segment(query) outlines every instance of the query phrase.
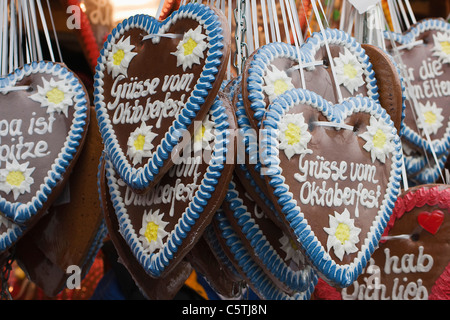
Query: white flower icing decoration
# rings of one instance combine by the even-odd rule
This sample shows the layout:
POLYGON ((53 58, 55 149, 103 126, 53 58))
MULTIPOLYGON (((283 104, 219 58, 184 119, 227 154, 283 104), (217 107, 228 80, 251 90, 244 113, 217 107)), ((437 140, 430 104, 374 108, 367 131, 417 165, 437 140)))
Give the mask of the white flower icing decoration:
POLYGON ((283 259, 286 261, 292 260, 297 266, 299 266, 304 263, 303 255, 295 242, 287 236, 284 233, 283 235, 279 240, 281 244, 281 249, 286 253, 286 257, 283 259))
POLYGON ((42 82, 43 86, 37 86, 37 93, 29 96, 30 99, 41 104, 41 107, 47 108, 47 113, 52 113, 54 112, 63 113, 67 118, 68 114, 68 108, 74 104, 73 99, 75 94, 71 86, 63 80, 56 81, 52 78, 48 81, 44 78, 42 78, 42 82))
POLYGON ((274 101, 276 97, 295 87, 292 83, 292 80, 285 72, 280 70, 276 67, 272 65, 272 71, 267 68, 267 73, 264 77, 265 86, 262 87, 264 91, 268 97, 271 104, 274 101))
POLYGON ((139 232, 139 239, 143 246, 144 252, 151 254, 157 250, 163 248, 163 240, 169 233, 164 230, 168 223, 163 220, 164 213, 159 214, 160 210, 161 209, 157 209, 154 213, 151 208, 148 212, 144 210, 144 214, 142 218, 142 226, 139 232))
POLYGON ((31 176, 35 169, 36 168, 28 168, 29 162, 24 163, 20 164, 14 159, 12 163, 6 162, 6 165, 4 169, 0 169, 0 190, 8 194, 12 191, 14 196, 15 201, 22 194, 30 192, 30 188, 34 181, 33 177, 31 176))
POLYGON ((125 39, 122 37, 117 43, 113 44, 110 52, 108 53, 106 65, 108 73, 113 75, 111 77, 115 78, 120 74, 127 76, 127 72, 129 65, 131 61, 138 53, 131 51, 136 47, 130 44, 130 36, 125 39))
POLYGON ((434 41, 433 56, 435 56, 439 58, 443 63, 450 63, 450 34, 446 33, 437 32, 433 37, 434 41))
POLYGON ((158 135, 152 131, 153 126, 147 126, 143 121, 141 126, 135 129, 130 135, 127 142, 128 149, 127 150, 127 155, 131 158, 133 165, 140 164, 142 163, 142 158, 146 157, 150 158, 152 155, 154 146, 152 143, 153 139, 158 135))
POLYGON ((182 39, 177 46, 177 51, 170 53, 177 57, 177 67, 182 66, 184 72, 187 68, 191 68, 195 64, 200 64, 200 59, 204 59, 204 52, 207 48, 207 44, 205 40, 207 36, 202 33, 202 28, 200 24, 195 30, 191 29, 185 33, 182 39))
POLYGON ((436 134, 443 124, 444 118, 442 114, 442 108, 438 108, 435 102, 432 105, 429 100, 425 105, 419 102, 419 105, 424 121, 418 121, 417 123, 418 127, 422 129, 425 127, 429 134, 436 134))
POLYGON ((346 208, 343 213, 334 212, 335 216, 329 215, 329 228, 323 228, 328 235, 327 244, 327 249, 329 253, 332 248, 334 250, 334 254, 342 261, 344 254, 350 254, 356 252, 358 249, 355 244, 359 242, 359 235, 362 230, 354 225, 354 219, 350 219, 350 213, 346 208))
POLYGON ((310 141, 312 137, 308 130, 308 125, 306 124, 302 113, 297 114, 285 114, 280 120, 278 136, 279 143, 279 149, 284 151, 289 160, 293 155, 298 154, 308 153, 312 153, 312 151, 306 147, 310 141))
POLYGON ((363 77, 363 69, 361 64, 353 54, 346 48, 344 48, 345 50, 344 54, 340 53, 339 56, 334 58, 336 78, 337 85, 342 85, 352 94, 357 91, 359 87, 365 84, 363 77))
POLYGON ((215 137, 214 133, 215 127, 215 122, 210 120, 211 115, 209 113, 204 120, 202 122, 201 126, 199 126, 195 134, 194 135, 193 141, 194 145, 194 151, 198 151, 203 149, 206 150, 211 150, 211 146, 210 145, 211 141, 213 141, 215 137))
POLYGON ((367 131, 359 135, 359 137, 363 138, 366 142, 364 146, 363 146, 365 150, 371 153, 371 158, 373 163, 377 159, 381 162, 385 164, 386 158, 389 154, 395 150, 393 142, 394 137, 395 137, 390 126, 381 120, 377 120, 374 116, 371 116, 370 120, 370 124, 371 125, 367 126, 367 131))

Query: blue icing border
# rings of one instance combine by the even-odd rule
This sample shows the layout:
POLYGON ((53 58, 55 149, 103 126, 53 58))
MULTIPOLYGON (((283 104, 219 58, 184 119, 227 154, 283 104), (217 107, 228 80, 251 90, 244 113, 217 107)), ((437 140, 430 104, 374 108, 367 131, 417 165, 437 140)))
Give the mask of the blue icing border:
POLYGON ((214 224, 216 225, 218 232, 217 236, 223 238, 229 250, 233 256, 235 261, 239 267, 241 272, 245 274, 249 283, 255 290, 262 299, 271 300, 306 300, 310 299, 311 295, 314 290, 318 280, 318 276, 314 275, 305 291, 296 293, 291 296, 285 293, 275 286, 263 271, 252 258, 250 253, 246 249, 244 245, 232 228, 221 208, 216 212, 214 224))
POLYGON ((94 101, 101 135, 110 160, 121 178, 133 189, 145 189, 156 176, 183 134, 191 124, 212 88, 212 84, 216 79, 216 75, 223 56, 223 31, 219 18, 212 9, 204 5, 195 3, 189 3, 171 14, 168 18, 161 22, 152 17, 145 15, 136 15, 125 20, 114 29, 108 37, 100 53, 94 78, 94 101), (205 58, 205 67, 198 80, 182 111, 176 118, 154 153, 152 158, 142 167, 137 169, 132 166, 119 145, 115 132, 112 127, 105 105, 102 86, 107 55, 111 46, 123 33, 131 28, 139 28, 148 33, 153 34, 163 31, 179 19, 186 17, 194 19, 205 29, 209 44, 208 53, 205 58))
POLYGON ((66 81, 72 86, 75 93, 74 100, 72 124, 66 140, 63 146, 59 152, 39 189, 33 198, 27 203, 16 202, 12 203, 0 196, 0 210, 9 219, 18 224, 23 225, 30 219, 36 215, 46 202, 53 189, 61 180, 67 168, 77 152, 84 135, 87 129, 87 122, 89 110, 88 102, 83 86, 77 77, 66 67, 56 63, 43 61, 27 64, 5 77, 0 79, 0 88, 5 88, 9 86, 13 86, 25 77, 38 73, 47 74, 54 76, 66 81))
POLYGON ((178 248, 183 242, 188 235, 193 225, 200 219, 205 208, 210 200, 211 194, 215 189, 221 187, 218 183, 226 162, 227 155, 231 137, 231 133, 229 127, 229 119, 225 112, 225 108, 222 101, 217 97, 209 112, 214 117, 216 136, 213 149, 213 153, 207 170, 192 200, 189 204, 179 221, 174 230, 168 235, 163 247, 156 253, 149 254, 145 253, 139 240, 134 227, 128 217, 127 210, 123 202, 122 196, 118 190, 117 183, 116 172, 106 154, 106 179, 114 209, 118 219, 120 232, 132 251, 137 260, 148 274, 158 278, 168 265, 176 253, 178 248))
MULTIPOLYGON (((436 19, 425 19, 416 24, 405 34, 401 34, 385 31, 384 36, 386 40, 390 40, 392 35, 393 40, 403 45, 409 44, 415 41, 417 36, 424 32, 431 30, 435 30, 450 33, 450 24, 444 20, 436 19)), ((433 148, 437 156, 439 156, 447 152, 450 147, 450 120, 447 123, 447 129, 443 137, 439 140, 434 140, 430 143, 434 146, 431 146, 428 142, 426 138, 424 138, 407 126, 405 124, 402 133, 402 135, 405 139, 415 145, 425 150, 431 154, 433 148)))
POLYGON ((266 236, 254 219, 246 206, 233 181, 231 180, 225 200, 229 208, 233 213, 233 217, 248 241, 250 242, 256 255, 267 268, 268 271, 276 278, 294 291, 306 291, 315 275, 315 273, 309 265, 305 266, 305 270, 294 271, 279 255, 272 245, 267 239, 266 236))
POLYGON ((397 137, 394 139, 395 149, 392 155, 392 164, 385 197, 382 202, 377 215, 372 223, 371 230, 365 238, 357 255, 351 264, 341 265, 336 263, 329 255, 323 246, 315 236, 296 201, 289 190, 289 186, 285 184, 278 156, 278 147, 279 143, 275 135, 271 134, 268 138, 266 156, 262 163, 268 167, 269 185, 273 188, 275 196, 281 209, 281 213, 288 222, 306 255, 319 273, 328 280, 342 287, 346 287, 353 283, 366 265, 371 255, 377 246, 392 213, 400 189, 402 162, 401 142, 393 123, 386 111, 376 102, 372 99, 368 98, 355 97, 347 100, 341 105, 332 105, 328 102, 313 92, 302 89, 294 89, 282 95, 270 106, 263 124, 264 130, 277 130, 280 117, 292 107, 298 104, 307 104, 318 110, 330 121, 341 123, 351 114, 359 112, 364 112, 384 121, 392 128, 392 133, 397 137))

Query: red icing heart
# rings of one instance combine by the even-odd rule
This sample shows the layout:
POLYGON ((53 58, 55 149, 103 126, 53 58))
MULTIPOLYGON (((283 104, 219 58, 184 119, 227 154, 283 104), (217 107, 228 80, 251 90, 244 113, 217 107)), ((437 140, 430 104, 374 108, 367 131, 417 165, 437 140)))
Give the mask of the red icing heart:
POLYGON ((418 220, 419 225, 423 227, 426 230, 434 235, 438 231, 444 220, 444 213, 440 210, 436 210, 432 212, 431 213, 426 211, 420 213, 417 218, 418 220))

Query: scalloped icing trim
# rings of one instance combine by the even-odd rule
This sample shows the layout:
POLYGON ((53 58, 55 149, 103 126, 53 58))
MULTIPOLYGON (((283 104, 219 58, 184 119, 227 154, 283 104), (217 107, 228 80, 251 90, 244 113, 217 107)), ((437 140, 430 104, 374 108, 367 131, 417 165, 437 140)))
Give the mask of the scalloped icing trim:
MULTIPOLYGON (((385 39, 390 40, 392 35, 393 40, 403 45, 405 45, 414 42, 417 36, 424 32, 431 30, 450 32, 450 24, 442 20, 436 19, 426 19, 414 25, 406 34, 401 34, 385 31, 384 34, 385 39)), ((407 126, 405 124, 401 135, 410 142, 415 145, 426 150, 431 154, 431 147, 427 140, 407 126)), ((434 150, 437 156, 439 156, 447 152, 450 147, 450 119, 447 124, 447 128, 445 134, 441 139, 432 141, 434 150)), ((429 175, 420 181, 428 181, 433 182, 429 175)), ((434 171, 431 177, 436 174, 434 171)))
MULTIPOLYGON (((392 155, 392 163, 386 193, 368 234, 365 238, 357 255, 351 264, 343 265, 336 264, 315 236, 299 207, 289 191, 289 186, 285 184, 279 159, 275 156, 268 156, 262 164, 270 164, 270 184, 273 189, 286 190, 283 193, 282 212, 292 228, 306 255, 318 272, 326 278, 342 287, 352 284, 366 265, 370 256, 377 246, 392 212, 400 187, 402 159, 400 139, 397 135, 394 141, 396 147, 392 155)), ((330 121, 340 122, 352 114, 362 112, 368 113, 376 118, 386 122, 396 134, 396 130, 390 117, 380 105, 371 98, 352 98, 346 101, 337 108, 313 92, 301 89, 294 89, 280 96, 271 106, 263 123, 264 128, 270 127, 275 130, 277 126, 276 119, 287 111, 292 106, 298 104, 307 104, 319 111, 330 121)), ((272 136, 267 143, 267 155, 277 155, 278 141, 272 136)), ((276 192, 277 197, 282 196, 276 192)))
POLYGON ((427 186, 425 185, 416 187, 397 198, 393 212, 385 230, 384 235, 388 235, 388 234, 394 225, 396 220, 400 219, 406 213, 411 211, 417 207, 421 207, 425 205, 433 206, 437 206, 441 209, 450 209, 450 186, 446 185, 437 185, 427 186), (438 189, 445 188, 442 190, 438 189))
POLYGON ((252 246, 256 256, 260 257, 261 261, 267 268, 269 272, 281 282, 286 284, 290 288, 295 291, 304 291, 308 288, 315 273, 310 266, 306 266, 304 270, 294 271, 279 255, 272 245, 267 239, 263 231, 255 221, 243 202, 242 197, 236 189, 235 183, 231 180, 225 201, 229 202, 229 207, 233 212, 233 216, 240 227, 245 237, 252 246))
POLYGON ((250 253, 246 249, 244 245, 232 228, 221 208, 214 217, 218 232, 215 236, 223 238, 223 242, 226 243, 228 250, 234 257, 234 261, 240 269, 239 271, 245 274, 245 277, 249 284, 260 297, 260 298, 268 300, 309 300, 318 280, 318 276, 314 274, 308 287, 302 292, 297 292, 293 295, 289 295, 277 288, 252 258, 250 253))
POLYGON ((217 188, 219 183, 218 179, 221 175, 228 152, 229 140, 230 133, 228 119, 222 101, 217 98, 209 111, 216 117, 215 120, 217 133, 212 156, 207 169, 195 194, 194 197, 182 215, 174 229, 169 234, 163 246, 158 252, 149 254, 145 252, 134 227, 131 223, 122 197, 118 189, 116 173, 105 153, 106 163, 105 167, 107 183, 114 208, 116 214, 119 222, 119 231, 129 246, 134 255, 146 272, 155 277, 157 277, 162 273, 173 258, 182 242, 188 235, 192 227, 201 217, 204 209, 210 199, 209 197, 211 190, 217 188))
POLYGON ((94 85, 95 105, 100 132, 109 158, 121 178, 131 187, 137 189, 144 189, 155 177, 164 163, 170 156, 173 147, 177 144, 179 139, 190 124, 208 95, 210 89, 205 86, 199 88, 198 84, 214 82, 218 67, 221 63, 223 44, 222 45, 223 36, 219 21, 213 10, 202 4, 191 3, 181 7, 178 11, 171 14, 169 18, 161 22, 147 15, 137 15, 125 20, 116 27, 108 37, 100 54, 94 78, 94 85), (197 20, 206 31, 209 46, 204 68, 199 79, 181 112, 173 122, 153 154, 151 160, 142 167, 137 169, 131 166, 124 153, 119 146, 117 138, 108 115, 104 100, 102 85, 107 61, 106 57, 114 41, 120 38, 124 31, 134 28, 139 28, 150 34, 166 30, 169 26, 180 18, 187 18, 197 20), (195 92, 197 97, 193 96, 195 92))
POLYGON ((35 196, 26 204, 17 202, 13 203, 0 197, 0 210, 7 217, 15 222, 22 224, 26 222, 35 215, 41 209, 56 185, 63 177, 67 168, 77 152, 83 136, 87 129, 86 120, 89 109, 88 102, 86 99, 86 94, 81 83, 69 69, 57 63, 41 61, 42 62, 33 62, 24 66, 0 80, 0 88, 16 85, 15 83, 32 74, 43 73, 59 77, 60 79, 65 80, 73 86, 75 92, 73 112, 74 116, 71 127, 63 147, 54 161, 44 180, 35 196))

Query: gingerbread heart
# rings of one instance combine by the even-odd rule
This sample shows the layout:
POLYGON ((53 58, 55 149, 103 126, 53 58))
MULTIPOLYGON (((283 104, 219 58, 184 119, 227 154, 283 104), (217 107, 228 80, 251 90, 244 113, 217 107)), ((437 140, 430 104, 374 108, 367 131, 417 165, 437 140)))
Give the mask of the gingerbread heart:
POLYGON ((383 300, 387 299, 398 300, 448 300, 450 296, 448 292, 448 275, 450 271, 449 238, 449 227, 450 190, 448 185, 441 185, 431 184, 418 186, 402 192, 395 205, 394 213, 384 235, 384 240, 371 257, 368 267, 353 285, 341 291, 342 298, 348 300, 383 300), (437 215, 442 222, 439 229, 435 234, 423 230, 420 221, 425 211, 430 213, 440 211, 437 215))
POLYGON ((0 211, 13 222, 21 225, 30 224, 42 214, 60 194, 83 146, 89 121, 89 99, 81 80, 63 64, 42 61, 29 64, 0 80, 0 104, 2 104, 2 117, 0 124, 0 211))
POLYGON ((390 216, 400 189, 402 159, 400 139, 394 125, 386 111, 373 99, 359 97, 349 98, 341 105, 333 105, 318 95, 308 90, 294 89, 279 97, 269 108, 262 123, 263 140, 267 144, 262 147, 261 162, 264 166, 269 192, 281 217, 290 228, 292 238, 297 240, 308 259, 325 280, 342 287, 350 285, 358 276, 376 247, 390 216))
POLYGON ((250 287, 261 299, 270 300, 309 300, 317 282, 317 275, 312 278, 308 288, 302 292, 296 292, 290 295, 284 292, 277 287, 255 261, 253 257, 234 230, 226 216, 222 210, 218 210, 213 220, 212 224, 215 236, 214 241, 218 243, 233 265, 245 280, 250 287))
MULTIPOLYGON (((245 108, 253 128, 258 129, 267 107, 279 95, 290 89, 302 87, 301 75, 298 69, 299 53, 303 63, 308 67, 304 70, 305 88, 313 91, 330 101, 334 103, 338 102, 338 97, 333 84, 334 82, 324 45, 324 38, 322 33, 314 33, 298 51, 294 46, 282 43, 274 43, 261 47, 247 60, 243 74, 242 91, 245 108), (313 79, 321 79, 320 83, 313 79), (315 62, 320 62, 316 67, 315 62)), ((327 29, 325 32, 336 68, 336 72, 340 86, 342 97, 345 98, 361 94, 377 100, 379 96, 374 72, 368 56, 357 41, 345 32, 335 29, 327 29), (344 70, 352 70, 347 75, 344 70)))
POLYGON ((307 290, 311 283, 312 279, 317 275, 307 263, 301 252, 290 238, 268 218, 253 200, 246 190, 235 176, 230 183, 227 195, 223 203, 222 208, 231 226, 255 261, 279 289, 291 295, 295 292, 299 292, 307 290))
POLYGON ((101 186, 110 190, 111 200, 119 222, 120 232, 131 249, 136 259, 148 274, 154 277, 161 277, 175 267, 183 258, 201 236, 205 228, 210 222, 216 210, 221 204, 226 194, 226 188, 220 187, 229 183, 234 167, 234 162, 226 160, 230 153, 234 157, 232 143, 236 121, 229 102, 223 94, 219 94, 194 138, 193 147, 185 149, 179 163, 173 166, 154 188, 144 194, 134 193, 131 189, 117 174, 108 159, 105 168, 105 174, 107 185, 101 186))
POLYGON ((141 15, 131 17, 118 25, 109 36, 99 57, 95 78, 95 103, 100 130, 108 156, 120 178, 136 192, 143 193, 156 185, 158 181, 171 167, 177 159, 172 150, 183 147, 183 135, 188 134, 192 136, 195 122, 203 119, 211 106, 219 89, 226 70, 226 63, 230 50, 230 39, 228 26, 222 13, 202 4, 192 3, 181 7, 168 18, 161 22, 149 16, 141 15))
POLYGON ((449 120, 450 113, 447 109, 450 94, 448 90, 450 63, 450 57, 446 52, 445 47, 450 37, 450 24, 441 19, 426 19, 416 24, 404 34, 384 33, 391 53, 396 57, 395 52, 392 48, 391 40, 395 41, 400 48, 404 77, 409 79, 411 86, 406 89, 407 97, 405 114, 405 129, 402 138, 415 146, 419 151, 424 150, 431 155, 433 149, 437 156, 447 153, 450 145, 450 124, 449 120), (414 106, 412 97, 409 91, 413 93, 419 105, 414 106), (424 135, 424 129, 428 132, 431 141, 424 135))

